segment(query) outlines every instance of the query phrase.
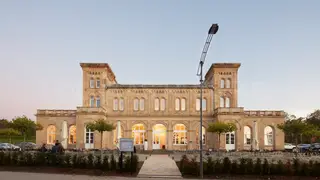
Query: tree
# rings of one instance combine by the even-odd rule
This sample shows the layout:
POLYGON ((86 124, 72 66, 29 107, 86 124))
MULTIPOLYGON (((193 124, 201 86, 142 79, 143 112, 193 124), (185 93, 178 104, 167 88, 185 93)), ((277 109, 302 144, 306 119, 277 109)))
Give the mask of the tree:
POLYGON ((306 124, 306 127, 304 133, 303 131, 303 135, 309 139, 309 140, 311 144, 314 139, 315 138, 319 137, 320 136, 320 132, 318 127, 316 125, 310 124, 306 124))
POLYGON ((101 149, 102 151, 103 141, 103 132, 108 131, 112 131, 116 128, 113 125, 106 122, 105 121, 104 119, 98 119, 97 121, 93 122, 87 124, 87 128, 93 131, 98 131, 100 133, 101 137, 101 149))
POLYGON ((237 129, 236 125, 233 123, 216 122, 209 124, 208 131, 209 132, 216 133, 218 136, 218 143, 220 147, 220 141, 221 137, 220 139, 221 134, 231 132, 238 130, 237 129))
POLYGON ((35 125, 35 129, 36 131, 40 131, 43 130, 43 126, 39 123, 36 123, 35 125))
POLYGON ((6 119, 0 119, 0 129, 4 129, 9 128, 9 121, 6 119))
POLYGON ((299 118, 297 119, 291 120, 281 124, 279 124, 276 126, 286 134, 290 134, 293 138, 295 141, 295 145, 297 145, 299 140, 299 136, 300 137, 309 130, 307 129, 311 127, 304 121, 303 122, 303 118, 299 118))
POLYGON ((6 128, 8 129, 0 129, 0 135, 1 135, 5 136, 9 138, 9 143, 12 143, 12 136, 16 136, 20 135, 20 132, 11 128, 6 128))
POLYGON ((14 118, 10 124, 10 127, 20 132, 22 134, 24 138, 24 142, 26 141, 26 137, 32 133, 32 131, 36 130, 36 126, 37 126, 35 122, 25 116, 21 116, 19 117, 14 118))
POLYGON ((315 111, 307 116, 306 121, 308 124, 312 124, 320 128, 320 110, 315 110, 315 111))

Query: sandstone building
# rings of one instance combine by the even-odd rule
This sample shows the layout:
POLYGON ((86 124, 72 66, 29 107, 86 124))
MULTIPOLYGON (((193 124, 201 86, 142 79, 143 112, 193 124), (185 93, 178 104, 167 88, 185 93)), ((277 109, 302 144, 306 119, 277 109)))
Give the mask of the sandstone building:
MULTIPOLYGON (((199 85, 162 85, 120 84, 116 81, 116 77, 109 65, 105 63, 80 63, 83 73, 83 99, 82 106, 72 110, 54 110, 44 109, 37 110, 37 122, 43 125, 44 129, 37 132, 37 144, 43 143, 52 144, 57 138, 66 148, 100 148, 101 138, 99 134, 86 129, 86 123, 102 118, 114 124, 117 128, 112 132, 104 132, 103 137, 103 148, 115 149, 119 138, 124 137, 133 138, 137 149, 142 148, 145 141, 149 142, 146 149, 178 149, 182 150, 199 149, 199 118, 200 112, 199 85)), ((275 149, 280 150, 284 148, 284 133, 277 128, 277 124, 284 123, 284 111, 250 111, 238 106, 238 70, 241 64, 235 63, 213 63, 205 76, 203 96, 203 139, 204 149, 217 148, 229 150, 256 149, 275 149), (236 124, 238 130, 222 135, 219 145, 217 135, 206 131, 208 124, 215 121, 232 122, 236 124)))

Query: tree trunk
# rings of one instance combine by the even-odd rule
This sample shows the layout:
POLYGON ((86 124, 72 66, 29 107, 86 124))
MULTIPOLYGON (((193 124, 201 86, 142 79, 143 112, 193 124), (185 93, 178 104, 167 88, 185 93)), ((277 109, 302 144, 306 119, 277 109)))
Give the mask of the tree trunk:
POLYGON ((220 151, 220 137, 221 133, 219 133, 218 136, 218 151, 220 151))
POLYGON ((26 134, 25 133, 23 134, 24 138, 24 142, 26 142, 26 134))
POLYGON ((103 132, 100 132, 101 136, 101 151, 103 147, 103 132))

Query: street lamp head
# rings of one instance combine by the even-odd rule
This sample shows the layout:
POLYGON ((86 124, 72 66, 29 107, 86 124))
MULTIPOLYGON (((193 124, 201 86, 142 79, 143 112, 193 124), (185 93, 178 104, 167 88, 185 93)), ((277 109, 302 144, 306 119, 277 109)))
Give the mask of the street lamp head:
POLYGON ((218 24, 212 24, 212 25, 209 30, 208 33, 209 34, 216 34, 219 28, 218 24))

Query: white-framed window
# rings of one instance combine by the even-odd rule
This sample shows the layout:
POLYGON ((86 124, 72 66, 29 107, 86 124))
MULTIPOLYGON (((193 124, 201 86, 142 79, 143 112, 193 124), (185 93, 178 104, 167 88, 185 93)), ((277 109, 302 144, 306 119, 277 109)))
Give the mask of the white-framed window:
POLYGON ((225 101, 224 98, 225 97, 220 97, 220 106, 221 108, 225 107, 225 102, 223 101, 225 101))
POLYGON ((69 128, 69 144, 76 144, 76 126, 75 125, 71 125, 69 128))
POLYGON ((125 99, 121 98, 119 100, 119 110, 122 111, 124 110, 124 105, 125 107, 124 101, 124 100, 125 99))
POLYGON ((159 98, 155 98, 154 107, 155 111, 159 111, 160 109, 160 99, 159 98))
POLYGON ((226 80, 222 79, 220 81, 220 88, 225 88, 225 81, 226 80))
MULTIPOLYGON (((207 103, 205 98, 203 98, 202 101, 202 111, 206 111, 207 109, 207 103)), ((200 98, 197 98, 196 101, 196 111, 200 111, 200 98)))
POLYGON ((248 126, 244 126, 244 145, 251 145, 251 128, 248 126))
POLYGON ((165 111, 166 107, 166 99, 165 98, 161 98, 160 103, 160 109, 161 111, 165 111))
POLYGON ((142 98, 139 100, 139 107, 140 111, 144 111, 144 108, 145 104, 144 106, 145 100, 146 99, 142 98))
POLYGON ((274 139, 274 135, 273 128, 269 126, 268 126, 264 128, 264 144, 268 146, 269 146, 273 145, 274 141, 273 143, 274 139))
POLYGON ((182 145, 187 144, 187 133, 186 126, 183 124, 176 124, 173 129, 173 144, 176 145, 182 145))
POLYGON ((90 88, 94 88, 95 87, 95 83, 93 78, 90 78, 90 83, 89 81, 90 88))
POLYGON ((227 97, 225 99, 225 107, 229 108, 230 106, 230 99, 231 98, 227 97))
POLYGON ((231 88, 231 79, 227 79, 226 82, 226 88, 231 88))
POLYGON ((144 125, 142 124, 135 124, 132 128, 132 137, 134 140, 134 144, 136 145, 140 145, 144 144, 144 139, 146 139, 145 134, 146 131, 144 125))
POLYGON ((175 110, 178 111, 180 110, 180 100, 181 99, 177 98, 175 100, 175 110))
POLYGON ((94 133, 91 129, 85 128, 85 140, 86 142, 84 143, 89 144, 93 144, 94 142, 94 133))
POLYGON ((119 107, 119 103, 118 98, 114 98, 113 101, 113 109, 114 111, 118 111, 119 107))
POLYGON ((200 111, 200 98, 197 98, 196 101, 196 111, 200 111))
POLYGON ((99 96, 97 97, 96 98, 96 107, 100 107, 101 102, 99 101, 101 101, 99 96))
POLYGON ((133 104, 134 108, 133 106, 134 110, 134 111, 138 111, 139 109, 139 99, 137 98, 135 98, 133 104))
POLYGON ((94 100, 95 102, 94 97, 95 96, 90 96, 90 107, 94 107, 95 104, 94 100))
POLYGON ((96 81, 96 88, 100 88, 100 80, 99 77, 96 81))
POLYGON ((53 125, 49 125, 47 129, 47 144, 55 144, 56 138, 56 127, 53 125))
POLYGON ((186 100, 187 99, 183 98, 181 100, 181 111, 185 111, 186 109, 186 100))
MULTIPOLYGON (((206 142, 206 130, 204 126, 202 126, 202 142, 205 146, 206 142)), ((199 144, 200 144, 200 140, 199 139, 200 135, 199 128, 197 128, 196 135, 196 143, 199 144)))

